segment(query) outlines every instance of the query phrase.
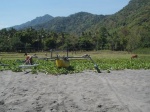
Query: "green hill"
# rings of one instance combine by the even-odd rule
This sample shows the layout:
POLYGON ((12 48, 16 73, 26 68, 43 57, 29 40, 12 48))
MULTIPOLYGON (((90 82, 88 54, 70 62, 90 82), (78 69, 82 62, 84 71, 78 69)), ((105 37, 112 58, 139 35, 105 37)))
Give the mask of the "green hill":
POLYGON ((14 28, 18 30, 24 29, 27 28, 33 27, 37 25, 45 23, 49 21, 55 17, 49 16, 51 15, 46 14, 46 15, 40 17, 36 17, 36 18, 32 20, 27 22, 20 25, 13 26, 13 28, 14 28))
POLYGON ((61 32, 65 32, 70 33, 79 34, 84 31, 85 31, 89 28, 90 28, 95 25, 101 20, 106 17, 102 15, 95 15, 85 12, 78 12, 80 13, 76 13, 71 15, 67 17, 57 17, 53 19, 46 23, 41 24, 34 27, 36 29, 40 29, 42 28, 50 31, 61 32))

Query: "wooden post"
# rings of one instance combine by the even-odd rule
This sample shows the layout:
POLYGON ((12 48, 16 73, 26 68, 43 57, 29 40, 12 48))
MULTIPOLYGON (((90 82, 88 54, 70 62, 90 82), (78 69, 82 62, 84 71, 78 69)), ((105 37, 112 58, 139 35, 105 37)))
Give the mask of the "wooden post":
POLYGON ((51 59, 52 57, 52 49, 50 49, 51 55, 51 59))
POLYGON ((67 58, 68 56, 68 47, 67 49, 67 58))

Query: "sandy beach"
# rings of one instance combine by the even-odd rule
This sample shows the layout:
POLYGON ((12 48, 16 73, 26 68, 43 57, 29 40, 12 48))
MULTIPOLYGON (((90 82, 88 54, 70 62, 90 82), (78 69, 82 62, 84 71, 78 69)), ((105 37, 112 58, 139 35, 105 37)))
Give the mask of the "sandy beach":
POLYGON ((150 112, 150 70, 121 70, 117 71, 111 71, 111 73, 107 73, 106 71, 102 71, 102 73, 98 73, 91 71, 85 71, 81 73, 53 76, 55 75, 47 75, 43 73, 33 74, 30 73, 26 74, 23 72, 1 71, 0 74, 0 112, 150 112))

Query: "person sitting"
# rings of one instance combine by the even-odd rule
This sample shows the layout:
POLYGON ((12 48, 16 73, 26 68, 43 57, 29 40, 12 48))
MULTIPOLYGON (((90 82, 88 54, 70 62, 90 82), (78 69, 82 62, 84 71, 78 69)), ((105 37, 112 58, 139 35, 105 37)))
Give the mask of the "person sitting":
POLYGON ((28 64, 32 65, 33 63, 32 56, 31 56, 26 53, 23 55, 26 56, 25 63, 26 64, 28 64))

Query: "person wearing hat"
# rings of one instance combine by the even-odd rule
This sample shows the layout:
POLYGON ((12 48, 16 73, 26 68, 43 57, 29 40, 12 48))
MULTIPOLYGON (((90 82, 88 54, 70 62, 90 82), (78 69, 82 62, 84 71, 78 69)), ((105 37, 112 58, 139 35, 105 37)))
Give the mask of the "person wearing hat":
POLYGON ((31 56, 26 53, 23 55, 26 56, 25 63, 26 64, 28 64, 32 65, 33 63, 32 56, 31 56))

